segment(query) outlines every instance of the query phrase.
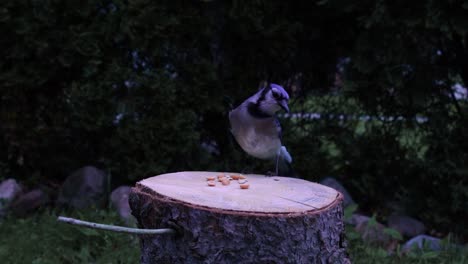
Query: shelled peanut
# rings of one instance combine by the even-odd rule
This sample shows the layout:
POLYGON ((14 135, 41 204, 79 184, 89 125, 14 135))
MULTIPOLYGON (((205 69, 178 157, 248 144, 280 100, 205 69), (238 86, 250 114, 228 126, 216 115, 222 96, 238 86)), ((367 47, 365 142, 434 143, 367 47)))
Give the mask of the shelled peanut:
POLYGON ((206 178, 208 186, 212 187, 216 186, 216 181, 220 182, 223 186, 231 185, 230 184, 231 181, 236 180, 239 185, 241 189, 248 189, 249 187, 247 177, 241 174, 228 174, 222 173, 215 176, 207 176, 206 178))

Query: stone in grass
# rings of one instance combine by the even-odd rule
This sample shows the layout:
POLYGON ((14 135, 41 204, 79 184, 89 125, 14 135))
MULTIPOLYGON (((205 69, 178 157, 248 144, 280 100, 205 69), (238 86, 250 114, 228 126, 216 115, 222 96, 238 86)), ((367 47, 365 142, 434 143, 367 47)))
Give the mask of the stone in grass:
POLYGON ((92 166, 86 166, 74 172, 66 178, 60 190, 58 201, 58 205, 66 205, 74 208, 81 209, 94 206, 100 208, 104 208, 107 201, 106 189, 107 191, 107 178, 104 172, 92 166))
POLYGON ((409 251, 413 249, 424 249, 426 248, 434 251, 438 251, 442 249, 441 240, 438 238, 433 237, 426 235, 419 235, 415 237, 414 237, 406 242, 402 247, 403 252, 409 251))
POLYGON ((368 217, 367 221, 364 217, 360 217, 360 222, 356 225, 355 229, 361 236, 364 241, 368 243, 386 248, 392 241, 392 237, 385 232, 386 226, 378 222, 375 219, 368 217))
POLYGON ((43 191, 39 189, 35 189, 19 196, 11 205, 11 209, 14 214, 18 216, 22 217, 34 212, 38 209, 48 204, 49 202, 49 198, 47 194, 43 191))
POLYGON ((0 217, 4 216, 7 212, 9 205, 21 194, 22 190, 21 186, 13 179, 9 179, 2 181, 0 184, 0 217))
POLYGON ((403 236, 410 237, 414 237, 416 236, 424 233, 426 229, 424 224, 421 222, 411 217, 403 215, 397 215, 393 214, 395 215, 390 215, 388 218, 388 226, 400 232, 403 236))
POLYGON ((344 220, 346 224, 349 224, 356 227, 356 226, 361 225, 364 223, 366 223, 369 221, 370 217, 363 215, 355 213, 353 215, 347 219, 344 220))
POLYGON ((355 204, 355 203, 348 191, 346 190, 340 182, 335 179, 331 177, 327 177, 320 182, 320 184, 330 187, 338 191, 343 194, 344 198, 344 207, 346 207, 351 204, 355 204))
POLYGON ((129 186, 121 186, 113 190, 110 196, 110 200, 112 205, 117 211, 120 217, 128 224, 134 223, 135 221, 134 217, 131 215, 131 211, 128 200, 129 195, 131 191, 131 187, 129 186))

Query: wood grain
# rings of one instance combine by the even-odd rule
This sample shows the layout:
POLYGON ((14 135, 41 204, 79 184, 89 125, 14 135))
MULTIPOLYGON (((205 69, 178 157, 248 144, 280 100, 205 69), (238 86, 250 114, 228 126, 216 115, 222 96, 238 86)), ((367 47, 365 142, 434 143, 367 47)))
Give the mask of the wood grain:
POLYGON ((315 183, 295 178, 277 177, 269 177, 262 175, 255 175, 249 174, 245 175, 250 186, 249 189, 241 189, 237 181, 233 180, 230 185, 224 186, 218 181, 214 187, 208 186, 206 178, 210 176, 215 177, 220 174, 231 175, 239 173, 209 172, 192 172, 181 172, 165 174, 149 178, 139 182, 139 185, 146 187, 161 195, 190 204, 225 210, 249 212, 280 213, 295 213, 319 210, 328 206, 336 200, 338 196, 338 192, 331 188, 315 183))

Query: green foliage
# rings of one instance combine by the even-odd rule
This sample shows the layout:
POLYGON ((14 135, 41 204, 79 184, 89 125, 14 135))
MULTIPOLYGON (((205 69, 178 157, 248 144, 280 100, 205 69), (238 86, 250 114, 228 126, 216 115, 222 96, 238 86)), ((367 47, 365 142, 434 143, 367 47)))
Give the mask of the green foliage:
MULTIPOLYGON (((428 246, 423 245, 423 249, 415 249, 408 252, 407 251, 403 252, 400 245, 397 245, 396 249, 392 252, 388 252, 386 249, 372 245, 362 240, 360 233, 356 232, 354 227, 346 225, 346 236, 348 240, 348 252, 353 263, 370 263, 410 263, 414 264, 423 263, 435 263, 460 264, 465 263, 468 259, 468 248, 457 248, 452 246, 448 246, 448 240, 444 240, 447 245, 440 251, 431 251, 428 246)), ((395 230, 387 228, 383 231, 393 237, 394 239, 401 240, 401 235, 395 230)))
POLYGON ((340 179, 357 200, 362 211, 375 212, 384 217, 390 213, 392 208, 381 206, 392 203, 408 214, 415 215, 434 228, 457 233, 462 237, 465 232, 463 221, 467 215, 466 195, 468 195, 468 186, 466 180, 466 157, 462 134, 465 129, 461 120, 457 119, 457 123, 443 124, 442 117, 433 116, 436 120, 423 121, 419 123, 406 116, 408 120, 390 121, 380 117, 396 117, 384 113, 374 114, 358 101, 340 95, 330 96, 312 96, 302 103, 296 103, 293 108, 295 112, 305 112, 322 113, 322 118, 318 120, 293 120, 287 124, 294 135, 286 145, 291 146, 296 159, 294 164, 299 164, 300 175, 313 175, 341 175, 340 179), (337 115, 342 115, 347 118, 339 119, 337 115), (368 120, 358 118, 368 116, 368 120))
POLYGON ((357 210, 358 206, 357 204, 352 204, 348 206, 344 209, 344 219, 347 220, 351 219, 353 213, 357 210))
POLYGON ((396 253, 388 254, 387 251, 381 248, 374 247, 367 245, 362 240, 356 239, 348 243, 350 250, 350 257, 353 263, 365 264, 378 263, 389 263, 428 264, 432 263, 437 264, 460 264, 465 263, 468 259, 468 254, 466 250, 462 251, 453 250, 436 252, 437 251, 425 251, 417 253, 412 252, 406 253, 402 253, 398 248, 396 253))
POLYGON ((392 239, 400 241, 404 239, 403 238, 401 234, 396 229, 390 228, 384 228, 383 231, 385 234, 389 235, 392 239))
MULTIPOLYGON (((180 46, 169 44, 177 38, 197 40, 189 34, 197 34, 203 26, 189 9, 181 16, 154 15, 154 12, 168 12, 165 7, 143 8, 148 4, 143 1, 133 2, 129 5, 118 2, 112 4, 101 1, 69 1, 65 3, 51 2, 8 1, 2 4, 2 24, 4 35, 0 44, 3 48, 0 78, 3 82, 2 95, 3 145, 2 160, 7 160, 16 173, 25 177, 33 172, 52 178, 61 178, 73 169, 85 164, 94 164, 108 169, 123 178, 133 180, 170 170, 186 168, 198 153, 197 146, 200 134, 195 131, 200 113, 212 107, 204 101, 214 86, 206 62, 194 57, 187 60, 173 56, 180 56, 192 48, 186 41, 179 40, 180 46), (173 80, 166 68, 172 63, 180 75, 196 71, 191 79, 173 80), (180 34, 189 20, 194 27, 192 33, 180 34), (114 121, 119 113, 122 117, 118 123, 114 121), (198 93, 200 85, 206 91, 198 93), (142 63, 149 65, 143 70, 142 63), (190 88, 185 82, 194 86, 190 88)), ((175 10, 178 6, 167 7, 175 10)))
POLYGON ((370 228, 376 227, 377 226, 377 222, 376 218, 378 216, 375 214, 374 213, 367 223, 367 227, 370 228))
MULTIPOLYGON (((31 218, 23 219, 16 219, 10 218, 0 222, 0 257, 3 263, 125 263, 134 263, 138 262, 139 256, 138 241, 137 237, 117 233, 97 231, 97 230, 73 226, 61 223, 57 223, 57 217, 54 212, 41 214, 31 218)), ((123 224, 115 213, 103 211, 91 211, 84 213, 74 214, 75 217, 97 222, 118 225, 123 224)))
MULTIPOLYGON (((18 263, 138 263, 140 251, 139 252, 138 238, 134 236, 106 231, 90 229, 57 222, 57 214, 50 212, 45 212, 30 218, 22 219, 8 218, 0 223, 0 257, 3 263, 11 264, 18 263)), ((396 253, 389 255, 384 249, 369 246, 360 239, 359 235, 355 236, 355 231, 347 226, 347 234, 349 253, 353 263, 446 263, 465 263, 468 259, 468 251, 453 248, 438 252, 424 250, 420 252, 413 252, 406 254, 401 253, 398 248, 396 253)), ((74 213, 70 216, 85 220, 109 224, 119 225, 123 224, 114 212, 94 210, 83 213, 74 213)))

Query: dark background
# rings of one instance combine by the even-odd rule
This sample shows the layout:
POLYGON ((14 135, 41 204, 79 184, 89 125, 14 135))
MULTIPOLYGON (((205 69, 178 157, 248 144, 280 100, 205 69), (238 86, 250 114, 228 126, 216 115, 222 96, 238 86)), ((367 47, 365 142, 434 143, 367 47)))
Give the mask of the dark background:
POLYGON ((160 173, 185 170, 255 171, 262 173, 272 169, 271 163, 247 157, 235 144, 228 131, 227 112, 257 90, 262 80, 283 84, 291 95, 291 108, 293 113, 321 113, 320 118, 282 118, 285 145, 293 156, 295 170, 305 179, 316 181, 331 175, 340 180, 359 204, 361 210, 384 217, 397 209, 424 221, 429 227, 445 232, 455 232, 459 237, 467 236, 466 221, 468 217, 468 125, 466 100, 458 99, 452 87, 457 84, 465 85, 468 78, 468 2, 440 0, 426 1, 345 1, 341 0, 303 1, 85 1, 81 0, 53 1, 3 0, 0 5, 0 178, 14 177, 29 185, 45 185, 53 189, 61 183, 69 173, 85 165, 97 166, 111 175, 113 185, 126 184, 160 173))

